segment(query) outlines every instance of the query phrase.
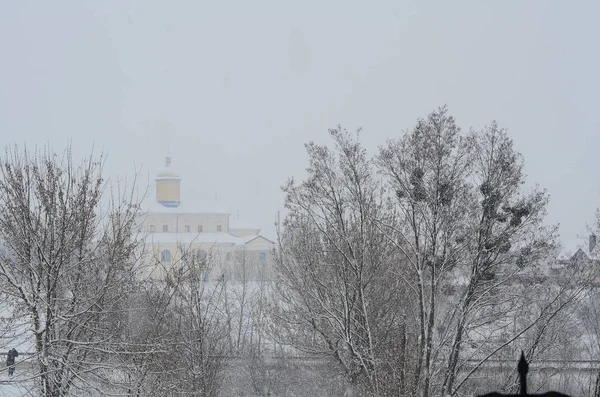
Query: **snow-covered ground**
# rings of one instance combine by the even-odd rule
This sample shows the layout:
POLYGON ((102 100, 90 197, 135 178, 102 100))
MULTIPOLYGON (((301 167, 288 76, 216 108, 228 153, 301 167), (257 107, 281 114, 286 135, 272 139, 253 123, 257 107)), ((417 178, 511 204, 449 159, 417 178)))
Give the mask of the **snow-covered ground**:
POLYGON ((2 369, 6 354, 10 349, 15 348, 19 353, 18 360, 24 358, 23 353, 28 353, 33 352, 32 334, 30 331, 30 325, 28 322, 28 318, 24 316, 20 318, 12 319, 12 307, 5 304, 0 306, 0 367, 2 369))
POLYGON ((32 396, 32 394, 34 383, 31 379, 29 373, 21 368, 17 365, 14 375, 11 378, 6 370, 5 370, 0 373, 0 397, 11 397, 32 396))

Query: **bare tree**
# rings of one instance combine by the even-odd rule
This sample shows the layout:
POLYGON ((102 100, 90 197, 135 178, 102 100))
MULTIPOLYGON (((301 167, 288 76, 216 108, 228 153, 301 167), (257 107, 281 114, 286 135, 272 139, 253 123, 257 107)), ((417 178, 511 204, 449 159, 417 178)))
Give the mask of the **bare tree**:
POLYGON ((173 336, 172 324, 173 320, 171 306, 175 293, 174 286, 147 280, 139 284, 137 292, 130 297, 126 316, 123 320, 123 329, 121 333, 120 352, 115 358, 115 366, 120 370, 122 375, 119 382, 113 382, 120 386, 120 392, 124 391, 127 396, 150 396, 157 395, 160 385, 164 358, 171 354, 172 350, 166 341, 173 336))
MULTIPOLYGON (((522 348, 531 362, 569 352, 560 346, 560 329, 570 323, 571 313, 585 290, 590 273, 566 271, 563 278, 547 278, 547 264, 555 259, 557 227, 544 224, 549 195, 537 186, 525 189, 524 161, 507 134, 494 123, 480 131, 462 132, 444 106, 418 122, 414 129, 382 147, 374 163, 359 143, 340 129, 330 131, 336 149, 310 143, 306 145, 309 156, 308 178, 298 185, 292 180, 285 186, 287 215, 278 237, 276 299, 272 304, 269 326, 279 342, 303 352, 335 359, 351 385, 365 394, 427 396, 440 394, 451 396, 476 388, 474 378, 492 358, 507 356, 522 348)), ((497 384, 512 388, 513 374, 497 376, 497 384)))
POLYGON ((112 353, 114 337, 118 331, 111 328, 111 318, 117 315, 135 283, 138 263, 135 254, 137 250, 134 221, 138 208, 132 190, 115 192, 105 213, 100 211, 100 201, 103 195, 104 182, 101 175, 103 158, 91 156, 79 166, 74 165, 69 147, 61 156, 48 149, 31 153, 15 146, 7 149, 0 163, 0 285, 5 298, 4 303, 13 308, 12 313, 25 322, 35 354, 36 367, 33 375, 42 396, 63 396, 85 389, 100 389, 107 368, 106 357, 112 353))
POLYGON ((173 326, 174 336, 171 340, 174 348, 172 352, 166 356, 164 362, 173 370, 166 373, 175 381, 173 390, 178 390, 178 395, 211 396, 217 396, 221 385, 223 373, 224 356, 226 349, 227 328, 225 323, 223 306, 224 300, 224 286, 222 277, 210 282, 204 280, 204 272, 209 270, 209 262, 196 255, 187 255, 183 265, 178 274, 174 275, 173 284, 177 286, 173 308, 175 317, 173 326))
MULTIPOLYGON (((274 392, 274 388, 279 384, 277 377, 279 365, 271 366, 266 362, 273 357, 274 349, 267 349, 267 344, 271 345, 272 341, 265 337, 264 326, 265 309, 268 303, 269 295, 269 269, 265 261, 260 260, 257 253, 244 247, 235 252, 232 256, 233 263, 232 276, 224 281, 224 289, 225 309, 228 332, 228 354, 237 362, 241 363, 238 367, 240 377, 246 388, 252 390, 258 395, 267 395, 274 392)), ((277 363, 284 362, 281 357, 277 363)))
POLYGON ((224 278, 208 281, 204 276, 216 267, 209 256, 204 255, 204 251, 194 249, 189 246, 179 246, 180 259, 170 264, 160 264, 165 279, 143 282, 135 300, 136 304, 127 328, 127 338, 123 345, 129 353, 123 363, 127 375, 128 396, 160 396, 169 395, 216 396, 220 392, 224 373, 227 345, 227 329, 225 317, 224 278))
MULTIPOLYGON (((468 215, 464 251, 466 285, 460 298, 446 370, 442 393, 453 394, 458 360, 462 348, 461 344, 469 323, 484 316, 484 312, 489 312, 482 303, 491 300, 496 303, 495 308, 499 309, 498 296, 515 296, 516 300, 504 303, 504 307, 514 307, 516 302, 522 303, 517 294, 510 294, 515 288, 514 279, 539 273, 540 268, 535 266, 543 259, 548 259, 555 251, 555 227, 542 227, 548 201, 547 195, 543 191, 523 192, 524 175, 522 171, 523 161, 512 147, 512 141, 493 123, 489 128, 475 135, 474 158, 472 172, 473 179, 478 189, 474 195, 475 200, 482 204, 471 207, 472 211, 468 215)), ((508 314, 508 310, 497 310, 491 314, 500 321, 508 314)), ((532 288, 532 283, 522 279, 527 284, 532 288)))
POLYGON ((345 131, 338 129, 329 131, 335 143, 335 152, 313 143, 306 145, 309 158, 308 179, 297 186, 292 180, 285 186, 287 215, 284 224, 285 229, 279 236, 279 251, 275 261, 278 274, 276 293, 278 305, 272 311, 271 324, 281 343, 292 346, 302 352, 324 356, 335 360, 343 370, 349 383, 367 393, 383 395, 383 372, 390 368, 384 362, 386 353, 395 342, 395 335, 392 331, 402 322, 401 310, 404 291, 396 279, 393 266, 399 259, 394 246, 380 230, 378 222, 394 223, 394 216, 387 206, 384 193, 364 149, 345 131))
MULTIPOLYGON (((600 271, 598 268, 600 251, 596 244, 597 236, 600 235, 600 209, 597 208, 594 221, 589 227, 591 235, 590 234, 589 248, 590 259, 587 264, 591 269, 589 280, 589 289, 578 309, 582 327, 584 334, 582 340, 584 346, 577 346, 579 351, 587 353, 587 359, 597 360, 600 355, 600 310, 597 303, 600 296, 600 271)), ((594 397, 600 397, 600 367, 596 373, 593 385, 591 392, 594 397)), ((571 266, 582 266, 581 259, 576 263, 571 266)))
MULTIPOLYGON (((524 190, 523 159, 513 148, 511 139, 494 123, 483 131, 463 134, 444 106, 418 122, 412 131, 382 148, 378 160, 380 168, 396 194, 402 229, 389 226, 385 228, 403 236, 398 247, 410 265, 409 287, 417 293, 418 357, 414 367, 413 393, 427 397, 433 388, 435 393, 454 395, 467 379, 456 382, 462 358, 492 357, 485 352, 498 353, 504 345, 496 336, 501 333, 512 341, 545 319, 551 321, 568 306, 540 302, 544 316, 535 316, 535 306, 526 304, 530 292, 545 288, 544 279, 534 280, 543 270, 540 266, 555 255, 556 228, 543 226, 548 198, 545 192, 535 188, 530 193, 524 190), (518 327, 507 327, 517 313, 528 320, 518 327)), ((551 303, 567 290, 563 289, 546 296, 551 303)), ((546 325, 539 328, 538 342, 550 327, 546 325)), ((470 377, 475 371, 466 371, 470 377)))
POLYGON ((389 141, 386 147, 382 148, 379 158, 379 168, 389 180, 390 187, 396 194, 402 229, 394 228, 395 223, 384 227, 402 236, 398 248, 404 255, 412 271, 409 283, 417 295, 418 331, 418 357, 413 372, 412 393, 420 392, 423 397, 429 396, 434 348, 434 335, 439 305, 437 300, 441 284, 460 259, 460 240, 465 234, 464 218, 471 204, 466 180, 469 170, 472 141, 462 135, 453 118, 443 108, 430 114, 426 120, 420 120, 412 132, 394 141, 389 141))

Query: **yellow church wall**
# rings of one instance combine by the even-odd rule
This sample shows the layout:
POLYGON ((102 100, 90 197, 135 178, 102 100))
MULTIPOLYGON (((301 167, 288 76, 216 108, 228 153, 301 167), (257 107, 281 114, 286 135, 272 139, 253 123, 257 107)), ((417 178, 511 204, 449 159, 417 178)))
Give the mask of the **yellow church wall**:
POLYGON ((228 232, 229 214, 148 214, 145 221, 146 227, 146 231, 151 232, 151 226, 154 226, 154 232, 163 232, 163 225, 167 225, 167 232, 188 233, 185 226, 189 226, 189 233, 199 233, 199 226, 202 226, 202 233, 216 233, 220 224, 222 232, 228 232))
POLYGON ((206 243, 192 244, 185 246, 174 244, 165 244, 158 243, 147 245, 147 256, 148 270, 154 278, 160 278, 165 276, 165 269, 170 269, 182 265, 183 252, 191 251, 193 255, 198 255, 201 251, 205 251, 207 255, 208 265, 208 269, 211 278, 224 274, 231 274, 235 249, 232 244, 214 244, 206 243), (169 251, 171 257, 171 261, 163 261, 163 251, 169 251), (230 253, 229 257, 226 253, 230 253))
MULTIPOLYGON (((192 251, 194 256, 202 250, 206 252, 209 263, 209 280, 214 280, 224 274, 228 280, 242 281, 263 280, 268 280, 273 277, 272 268, 272 244, 236 245, 229 243, 218 244, 210 243, 194 243, 184 246, 173 244, 163 244, 159 242, 147 244, 151 266, 147 267, 152 273, 152 278, 165 278, 164 268, 171 269, 182 264, 182 255, 184 251, 192 251), (167 249, 171 255, 171 261, 163 261, 162 253, 167 249)), ((261 237, 256 240, 269 241, 261 237)))
POLYGON ((180 201, 180 179, 167 179, 165 180, 156 180, 156 199, 160 201, 180 201))

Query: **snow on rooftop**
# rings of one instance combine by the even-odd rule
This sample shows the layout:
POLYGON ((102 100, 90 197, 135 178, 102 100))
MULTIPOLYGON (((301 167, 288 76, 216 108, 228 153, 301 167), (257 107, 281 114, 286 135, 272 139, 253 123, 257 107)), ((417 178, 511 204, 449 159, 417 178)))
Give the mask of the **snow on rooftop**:
POLYGON ((559 260, 568 260, 572 259, 574 255, 579 253, 580 250, 585 256, 589 258, 590 254, 586 248, 580 245, 577 246, 565 247, 561 247, 561 248, 557 256, 558 261, 559 260))
POLYGON ((157 244, 185 244, 183 245, 200 243, 213 244, 225 244, 229 243, 239 245, 245 244, 259 236, 249 236, 239 237, 223 232, 217 232, 215 233, 149 233, 146 239, 146 243, 157 244))
POLYGON ((235 229, 245 229, 260 230, 260 228, 258 228, 250 224, 250 223, 243 219, 239 219, 236 217, 231 216, 229 224, 230 228, 235 229))
POLYGON ((557 256, 557 259, 560 260, 567 260, 571 259, 575 252, 575 251, 568 249, 562 249, 557 256))

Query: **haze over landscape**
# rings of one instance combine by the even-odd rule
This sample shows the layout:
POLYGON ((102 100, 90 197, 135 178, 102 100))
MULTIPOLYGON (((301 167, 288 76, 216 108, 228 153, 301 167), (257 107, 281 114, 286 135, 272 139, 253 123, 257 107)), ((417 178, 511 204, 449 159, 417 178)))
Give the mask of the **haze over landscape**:
POLYGON ((600 201, 597 152, 600 142, 598 111, 600 104, 600 55, 596 49, 600 30, 597 20, 600 6, 597 2, 530 1, 526 2, 412 2, 382 1, 377 3, 304 1, 300 3, 262 2, 69 2, 4 2, 0 7, 0 147, 15 142, 35 146, 48 142, 60 151, 71 139, 76 156, 90 152, 92 145, 108 152, 107 174, 132 177, 135 163, 151 181, 169 149, 185 186, 183 201, 200 194, 225 200, 229 208, 273 238, 275 213, 283 207, 282 185, 291 175, 302 179, 307 161, 303 144, 308 141, 327 142, 326 130, 340 124, 351 131, 362 126, 361 140, 373 155, 386 139, 414 126, 416 120, 445 103, 463 129, 480 128, 495 119, 509 134, 525 158, 528 181, 547 188, 551 196, 547 222, 560 223, 562 240, 571 250, 578 244, 600 201))
POLYGON ((462 2, 382 1, 223 2, 96 1, 0 2, 0 148, 0 222, 0 396, 173 396, 482 397, 551 390, 571 395, 600 397, 600 155, 600 54, 598 50, 600 3, 591 1, 462 2), (128 192, 135 182, 138 198, 128 192))

